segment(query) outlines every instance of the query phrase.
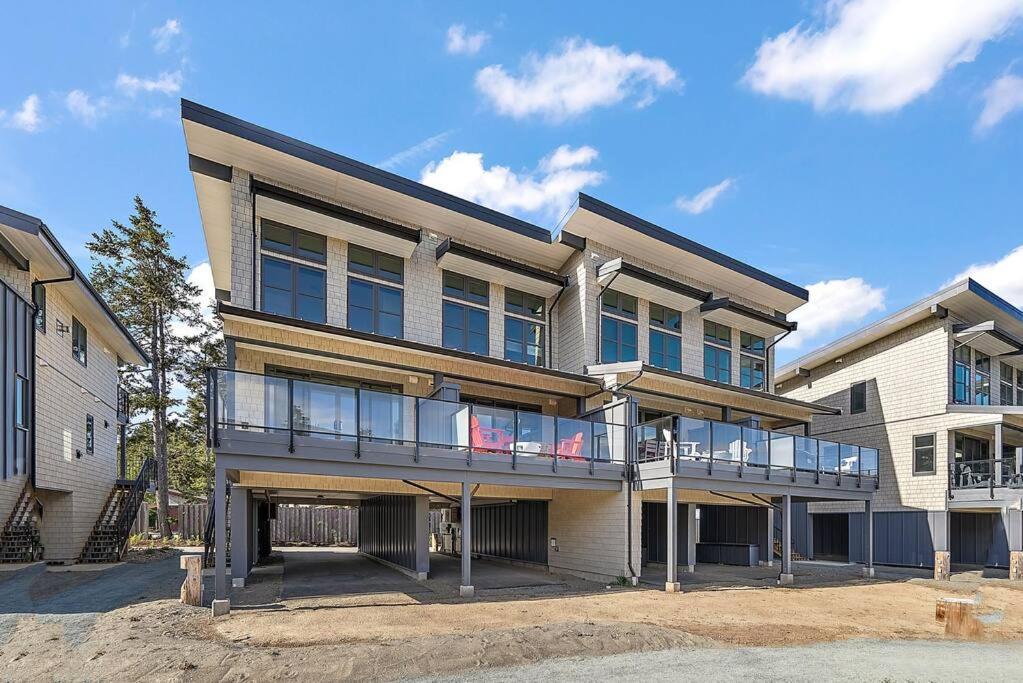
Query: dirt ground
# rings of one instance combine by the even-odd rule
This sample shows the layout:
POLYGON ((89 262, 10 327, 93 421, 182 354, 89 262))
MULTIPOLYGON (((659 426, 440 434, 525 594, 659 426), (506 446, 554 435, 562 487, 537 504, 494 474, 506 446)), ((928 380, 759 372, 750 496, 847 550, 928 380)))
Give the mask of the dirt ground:
MULTIPOLYGON (((141 565, 125 565, 122 574, 109 577, 123 587, 134 572, 147 571, 147 595, 115 609, 93 612, 68 609, 67 602, 51 602, 36 615, 0 609, 0 680, 191 680, 384 680, 457 674, 472 669, 532 663, 552 658, 663 650, 671 648, 732 648, 736 646, 788 646, 848 639, 897 640, 946 638, 933 616, 938 596, 980 596, 984 613, 986 642, 1023 640, 1023 591, 1005 581, 974 578, 944 584, 903 576, 808 587, 693 586, 687 593, 669 594, 650 588, 612 588, 571 579, 555 588, 498 591, 470 600, 429 593, 366 594, 281 600, 281 571, 268 570, 226 618, 211 620, 208 609, 180 606, 167 591, 154 591, 153 582, 181 581, 173 572, 161 573, 161 563, 177 563, 176 556, 141 565)), ((41 573, 33 581, 62 581, 41 573)), ((0 577, 0 601, 6 580, 0 577)))

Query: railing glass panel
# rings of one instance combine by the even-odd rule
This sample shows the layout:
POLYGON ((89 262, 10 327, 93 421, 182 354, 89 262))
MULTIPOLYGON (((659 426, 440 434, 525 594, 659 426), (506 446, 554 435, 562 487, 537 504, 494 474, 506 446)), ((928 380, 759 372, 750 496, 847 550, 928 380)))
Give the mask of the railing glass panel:
MULTIPOLYGON (((431 399, 410 399, 418 404, 418 435, 419 443, 425 446, 445 447, 459 449, 469 449, 471 442, 471 412, 468 404, 431 399)), ((411 439, 415 442, 415 434, 411 439)))
POLYGON ((642 462, 664 459, 671 455, 673 446, 673 439, 672 432, 673 418, 665 417, 648 422, 638 426, 635 430, 637 449, 637 459, 642 462))
POLYGON ((791 470, 795 465, 795 441, 797 437, 779 432, 771 432, 771 463, 772 469, 776 469, 791 470))
POLYGON ((543 457, 548 458, 552 456, 554 451, 555 431, 555 417, 537 413, 517 411, 517 430, 513 446, 517 458, 543 457))
POLYGON ((861 447, 860 454, 860 460, 861 472, 864 477, 869 476, 875 477, 878 475, 879 459, 879 451, 873 448, 861 447))
POLYGON ((678 456, 683 459, 701 460, 710 458, 711 448, 711 421, 682 417, 678 417, 678 456))
POLYGON ((830 474, 836 474, 839 472, 840 458, 840 445, 834 442, 819 440, 820 458, 820 472, 830 474))
POLYGON ((580 419, 558 417, 557 420, 558 438, 557 455, 559 459, 579 460, 583 461, 591 459, 593 451, 593 423, 580 419))
POLYGON ((737 464, 746 458, 748 449, 742 437, 742 428, 738 425, 727 423, 714 422, 712 429, 712 447, 714 460, 720 462, 733 462, 737 464))
POLYGON ((355 438, 357 433, 356 421, 357 403, 356 389, 350 387, 334 386, 320 383, 300 381, 292 382, 294 431, 298 434, 327 438, 351 440, 355 438))
POLYGON ((860 450, 858 446, 846 444, 840 444, 841 471, 842 475, 859 475, 860 471, 860 450))
POLYGON ((744 427, 742 431, 747 456, 746 463, 749 466, 766 468, 769 463, 770 433, 765 430, 744 427))

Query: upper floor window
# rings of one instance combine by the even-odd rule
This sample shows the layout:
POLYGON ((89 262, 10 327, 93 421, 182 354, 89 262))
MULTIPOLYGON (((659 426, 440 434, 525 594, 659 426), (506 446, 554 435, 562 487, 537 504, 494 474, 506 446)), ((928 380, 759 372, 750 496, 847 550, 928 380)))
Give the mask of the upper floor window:
POLYGON ((974 352, 974 405, 990 405, 991 383, 991 357, 976 350, 974 352))
POLYGON ((15 426, 21 429, 28 429, 29 425, 29 406, 30 402, 29 389, 29 385, 27 379, 20 375, 15 375, 15 401, 14 410, 15 426))
POLYGON ((1015 390, 1013 381, 1014 375, 1014 370, 1012 366, 1004 362, 1000 364, 1000 401, 1001 405, 1014 405, 1014 396, 1015 390))
POLYGON ((601 297, 603 311, 609 313, 633 319, 637 318, 638 304, 638 300, 635 296, 611 290, 606 290, 601 297))
POLYGON ((761 356, 764 356, 766 347, 765 338, 746 332, 740 332, 740 351, 743 353, 761 356))
POLYGON ((261 307, 263 311, 279 315, 315 322, 326 322, 326 274, 324 270, 264 255, 261 262, 262 266, 261 275, 262 284, 261 297, 261 307))
POLYGON ((731 383, 731 328, 711 321, 704 321, 704 377, 709 380, 727 384, 731 383))
POLYGON ((1023 369, 1017 370, 1016 377, 1016 405, 1023 406, 1023 369))
POLYGON ((488 354, 489 329, 488 310, 449 301, 443 301, 443 321, 442 342, 444 347, 484 355, 488 354))
POLYGON ((926 474, 934 474, 936 470, 935 447, 935 434, 927 434, 925 435, 918 435, 913 437, 913 475, 926 474))
POLYGON ((322 236, 265 219, 261 219, 261 245, 264 250, 272 251, 322 263, 326 263, 326 238, 322 236))
POLYGON ((545 315, 546 303, 544 298, 536 295, 508 288, 505 288, 505 311, 513 314, 542 319, 545 315))
POLYGON ((348 268, 349 272, 362 274, 381 279, 399 283, 403 283, 404 262, 401 257, 376 251, 350 243, 348 249, 348 268))
POLYGON ((541 322, 544 318, 546 307, 545 299, 537 295, 505 288, 505 313, 504 333, 505 343, 504 356, 506 360, 540 366, 545 365, 545 327, 541 322))
POLYGON ((953 402, 959 404, 969 404, 971 399, 971 347, 964 345, 960 345, 955 348, 953 352, 953 402))
POLYGON ((681 372, 681 312, 655 303, 650 303, 649 318, 649 361, 651 365, 677 372, 681 372))
POLYGON ((855 414, 864 413, 866 410, 866 382, 859 382, 850 386, 850 413, 855 414))
POLYGON ((403 337, 403 291, 398 288, 356 278, 349 278, 348 289, 348 322, 350 329, 398 338, 403 337))
POLYGON ((637 297, 607 289, 601 297, 602 310, 606 314, 601 316, 601 326, 600 333, 601 341, 600 350, 601 362, 608 363, 634 361, 638 359, 638 329, 636 323, 629 320, 636 320, 638 309, 637 297))
POLYGON ((740 360, 740 386, 759 391, 763 391, 766 389, 765 376, 765 362, 762 358, 757 358, 745 355, 741 355, 740 360))
POLYGON ((489 283, 481 280, 449 271, 443 271, 443 296, 461 299, 486 306, 489 302, 489 283))
POLYGON ((46 329, 46 290, 45 286, 38 284, 34 284, 34 297, 37 307, 34 319, 36 329, 45 335, 46 329))
POLYGON ((88 414, 86 416, 86 452, 93 455, 95 446, 95 430, 94 419, 92 415, 88 414))
POLYGON ((75 359, 84 366, 87 365, 88 349, 88 336, 87 329, 79 322, 77 318, 73 318, 72 327, 72 354, 75 359))

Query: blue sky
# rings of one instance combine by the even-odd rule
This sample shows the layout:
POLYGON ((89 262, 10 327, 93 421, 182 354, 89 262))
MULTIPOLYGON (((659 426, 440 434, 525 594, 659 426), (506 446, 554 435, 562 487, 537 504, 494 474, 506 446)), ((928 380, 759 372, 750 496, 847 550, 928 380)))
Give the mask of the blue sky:
POLYGON ((126 219, 136 192, 154 209, 194 265, 207 258, 179 120, 181 96, 369 163, 385 163, 391 169, 553 228, 569 196, 580 189, 812 290, 812 304, 796 315, 804 330, 779 356, 787 359, 909 303, 967 270, 1019 306, 1023 301, 1023 160, 1023 4, 1020 0, 776 2, 663 3, 622 11, 620 3, 419 3, 351 5, 306 3, 294 10, 252 2, 242 12, 208 3, 15 5, 5 8, 5 68, 0 71, 0 202, 48 222, 80 263, 88 263, 84 241, 112 218, 126 219))

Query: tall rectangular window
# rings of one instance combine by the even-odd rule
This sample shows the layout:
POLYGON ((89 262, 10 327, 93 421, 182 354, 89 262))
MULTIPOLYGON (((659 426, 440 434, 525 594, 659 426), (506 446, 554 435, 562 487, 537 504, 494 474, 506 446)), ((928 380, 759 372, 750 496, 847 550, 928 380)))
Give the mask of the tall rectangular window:
POLYGON ((35 297, 34 297, 37 307, 34 319, 35 326, 37 330, 44 334, 46 333, 46 289, 44 285, 34 284, 33 287, 35 297))
POLYGON ((1018 369, 1016 375, 1016 405, 1023 406, 1023 369, 1018 369))
POLYGON ((991 381, 991 358, 987 355, 975 350, 974 355, 974 405, 990 405, 991 381))
POLYGON ((72 355, 83 366, 87 366, 88 350, 88 336, 87 329, 79 322, 77 318, 73 318, 72 327, 72 355))
POLYGON ((353 272, 397 283, 403 283, 403 268, 404 262, 401 257, 376 251, 353 244, 348 244, 348 272, 353 272))
POLYGON ((27 379, 20 375, 15 375, 15 404, 14 408, 15 426, 21 429, 28 429, 29 425, 29 410, 30 398, 28 389, 29 385, 27 379))
POLYGON ((1013 381, 1014 377, 1014 370, 1012 366, 1004 362, 1000 364, 1000 404, 1009 406, 1014 405, 1015 390, 1013 381))
POLYGON ((731 328, 712 321, 704 321, 704 378, 726 384, 731 384, 731 328))
POLYGON ((484 355, 488 355, 489 326, 487 310, 451 301, 443 301, 443 319, 442 342, 444 347, 484 355))
POLYGON ((634 361, 638 359, 638 329, 636 324, 630 321, 636 319, 638 310, 638 300, 635 296, 610 290, 606 290, 601 297, 601 306, 604 313, 601 317, 601 339, 600 350, 601 362, 608 363, 634 361))
POLYGON ((953 354, 953 401, 957 404, 969 404, 971 399, 971 350, 969 346, 961 345, 954 349, 953 354))
POLYGON ((866 382, 859 382, 850 386, 850 413, 855 414, 864 413, 866 410, 866 382))
POLYGON ((505 342, 505 360, 537 366, 543 366, 545 361, 544 350, 544 326, 538 323, 506 315, 504 328, 505 342))
POLYGON ((266 312, 313 322, 326 322, 326 274, 324 270, 264 255, 261 261, 262 266, 261 273, 262 286, 261 295, 261 309, 266 312))
POLYGON ((740 386, 751 389, 762 391, 766 389, 765 380, 765 361, 760 358, 756 358, 745 355, 740 355, 740 386))
POLYGON ((677 372, 681 372, 681 313, 676 310, 651 302, 649 308, 649 361, 651 365, 677 372))
POLYGON ((261 245, 262 249, 322 263, 326 263, 326 238, 322 235, 311 233, 266 219, 261 219, 261 245))
POLYGON ((918 435, 913 437, 913 475, 928 474, 935 474, 936 470, 935 447, 935 434, 927 434, 925 435, 918 435))
POLYGON ((348 297, 348 321, 350 329, 398 338, 403 337, 403 293, 401 289, 356 278, 349 278, 348 297))
POLYGON ((740 332, 740 351, 743 353, 762 357, 765 355, 766 343, 765 338, 760 336, 745 332, 740 332))
POLYGON ((93 454, 95 445, 95 430, 94 419, 92 415, 86 414, 86 452, 89 454, 93 454))

